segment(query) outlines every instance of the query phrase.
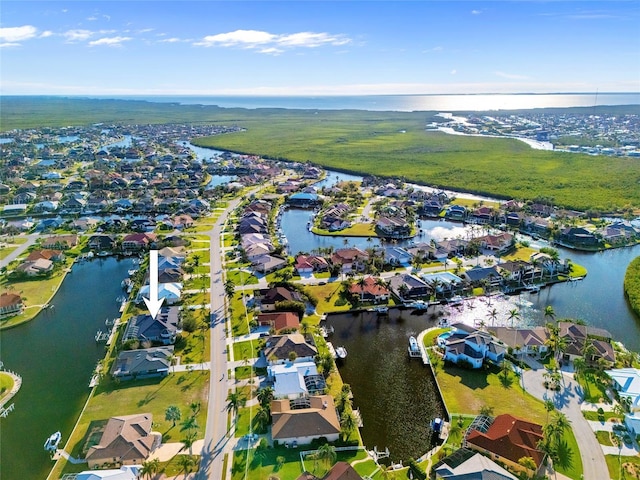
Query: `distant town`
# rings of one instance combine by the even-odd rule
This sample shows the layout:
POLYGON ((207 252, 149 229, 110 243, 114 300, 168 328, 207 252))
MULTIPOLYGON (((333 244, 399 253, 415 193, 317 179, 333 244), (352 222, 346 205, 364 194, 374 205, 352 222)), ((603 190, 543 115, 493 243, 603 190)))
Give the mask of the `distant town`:
MULTIPOLYGON (((489 306, 509 295, 537 295, 552 284, 581 281, 589 273, 578 263, 559 257, 557 246, 588 252, 630 247, 640 243, 640 224, 631 211, 617 219, 561 208, 545 197, 528 201, 483 199, 413 184, 404 179, 364 176, 361 180, 315 185, 331 176, 320 166, 197 148, 188 139, 239 132, 243 127, 176 124, 150 125, 99 125, 4 132, 0 145, 0 239, 3 285, 0 301, 0 327, 15 326, 52 307, 50 295, 78 263, 109 257, 135 259, 135 266, 121 283, 120 318, 109 319, 94 341, 106 344, 106 355, 87 382, 95 391, 73 433, 61 443, 60 431, 43 441, 56 462, 50 478, 85 480, 102 470, 124 480, 191 474, 199 469, 210 478, 346 479, 421 478, 453 479, 472 478, 608 478, 618 465, 637 478, 640 420, 635 412, 640 401, 640 359, 607 331, 557 317, 550 306, 545 312, 546 326, 517 327, 520 312, 514 308, 501 320, 495 307, 473 325, 450 321, 447 314, 479 301, 489 306), (330 319, 341 314, 396 318, 406 311, 422 318, 424 329, 407 339, 407 356, 423 363, 445 410, 429 419, 431 441, 423 456, 389 463, 389 452, 363 443, 359 430, 367 421, 356 407, 352 390, 340 377, 340 366, 350 357, 330 319), (340 238, 343 244, 292 251, 282 220, 288 211, 304 210, 306 231, 323 238, 340 238), (451 237, 427 238, 420 220, 457 223, 465 230, 451 237), (155 282, 164 306, 156 317, 144 307, 155 282), (150 272, 149 251, 158 251, 157 272, 150 272)), ((560 147, 600 155, 640 156, 639 115, 592 116, 580 122, 570 116, 496 116, 457 119, 450 127, 461 133, 527 137, 540 142, 587 137, 599 143, 560 147)), ((12 415, 11 399, 21 387, 20 372, 9 372, 12 388, 3 390, 1 415, 12 415)))

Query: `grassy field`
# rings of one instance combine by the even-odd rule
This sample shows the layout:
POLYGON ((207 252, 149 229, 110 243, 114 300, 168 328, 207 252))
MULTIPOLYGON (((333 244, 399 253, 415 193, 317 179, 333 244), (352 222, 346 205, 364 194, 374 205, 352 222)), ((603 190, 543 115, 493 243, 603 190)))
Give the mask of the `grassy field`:
MULTIPOLYGON (((244 132, 191 140, 193 144, 302 162, 310 161, 337 170, 386 176, 402 177, 415 182, 461 191, 468 191, 506 198, 531 199, 541 196, 554 198, 556 204, 581 210, 594 209, 609 211, 629 205, 638 208, 640 204, 639 173, 634 158, 603 158, 580 154, 534 150, 522 142, 510 139, 455 136, 425 130, 425 124, 440 117, 433 116, 438 112, 385 112, 346 110, 228 109, 211 106, 164 104, 140 101, 23 97, 1 97, 0 102, 3 129, 75 125, 85 125, 97 122, 122 124, 179 122, 236 125, 246 128, 244 132)), ((572 109, 577 113, 588 113, 586 109, 572 109)), ((615 111, 625 111, 623 106, 615 111)))
POLYGON ((8 374, 0 371, 0 400, 2 400, 5 396, 9 394, 9 393, 13 387, 14 383, 13 378, 8 374))
POLYGON ((623 456, 619 457, 615 455, 606 455, 605 457, 610 475, 612 479, 616 479, 620 478, 625 480, 640 479, 640 456, 630 457, 623 456))
POLYGON ((323 313, 343 311, 348 311, 351 307, 350 303, 345 303, 341 297, 342 286, 341 282, 332 282, 325 285, 309 285, 304 288, 310 294, 317 298, 318 302, 316 306, 316 311, 321 314, 323 313))

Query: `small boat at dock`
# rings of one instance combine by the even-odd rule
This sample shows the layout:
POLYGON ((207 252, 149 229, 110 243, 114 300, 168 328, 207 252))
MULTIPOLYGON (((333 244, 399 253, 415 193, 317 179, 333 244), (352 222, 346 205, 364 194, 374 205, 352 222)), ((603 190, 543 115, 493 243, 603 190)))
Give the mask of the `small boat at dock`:
POLYGON ((335 351, 337 358, 341 359, 345 359, 346 358, 348 353, 347 352, 346 348, 343 346, 338 346, 335 350, 335 351))
POLYGON ((409 341, 408 353, 410 357, 421 357, 422 355, 416 337, 412 336, 410 336, 409 341))
POLYGON ((45 441, 44 446, 45 451, 51 452, 55 452, 61 439, 61 432, 59 431, 53 434, 45 441))

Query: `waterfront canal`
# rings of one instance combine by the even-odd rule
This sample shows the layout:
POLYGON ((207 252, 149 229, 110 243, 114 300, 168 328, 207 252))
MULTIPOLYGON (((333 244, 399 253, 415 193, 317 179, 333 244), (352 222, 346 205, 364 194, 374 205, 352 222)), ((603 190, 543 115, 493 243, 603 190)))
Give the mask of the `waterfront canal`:
MULTIPOLYGON (((410 359, 407 352, 409 337, 414 336, 429 326, 433 326, 436 320, 430 320, 427 313, 416 315, 410 310, 391 309, 388 316, 380 316, 372 312, 335 314, 328 317, 327 324, 333 326, 335 331, 329 340, 336 346, 344 345, 349 355, 338 367, 344 382, 350 384, 354 397, 354 408, 359 408, 364 422, 361 432, 364 444, 371 450, 376 445, 379 451, 389 447, 392 462, 404 461, 405 465, 410 457, 418 458, 433 447, 430 423, 434 417, 443 417, 444 408, 429 366, 424 366, 421 359, 410 359)), ((434 311, 432 306, 428 314, 434 311)))
POLYGON ((95 335, 98 329, 106 330, 105 319, 119 317, 116 298, 123 293, 119 283, 127 276, 128 269, 135 268, 132 259, 119 260, 112 257, 75 264, 51 302, 54 307, 43 311, 32 321, 14 328, 0 332, 0 357, 5 367, 20 374, 23 379, 22 388, 11 402, 15 404, 15 410, 0 420, 0 478, 4 480, 25 479, 45 479, 53 464, 43 447, 48 436, 59 430, 62 434, 61 448, 68 439, 79 414, 90 392, 88 385, 97 362, 105 353, 104 343, 96 344, 95 335))

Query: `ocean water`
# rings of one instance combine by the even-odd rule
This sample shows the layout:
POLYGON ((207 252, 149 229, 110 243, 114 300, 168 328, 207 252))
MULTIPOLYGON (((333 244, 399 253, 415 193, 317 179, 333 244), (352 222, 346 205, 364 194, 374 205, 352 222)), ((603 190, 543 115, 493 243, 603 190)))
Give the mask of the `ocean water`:
POLYGON ((185 105, 215 105, 225 108, 245 108, 250 109, 269 108, 336 110, 349 109, 379 111, 481 111, 542 108, 592 107, 606 105, 640 105, 640 92, 634 93, 583 93, 529 94, 410 95, 319 96, 144 96, 119 96, 115 98, 165 103, 177 103, 185 105))

